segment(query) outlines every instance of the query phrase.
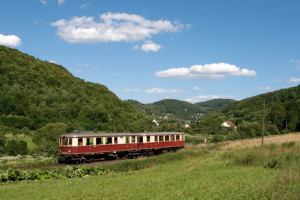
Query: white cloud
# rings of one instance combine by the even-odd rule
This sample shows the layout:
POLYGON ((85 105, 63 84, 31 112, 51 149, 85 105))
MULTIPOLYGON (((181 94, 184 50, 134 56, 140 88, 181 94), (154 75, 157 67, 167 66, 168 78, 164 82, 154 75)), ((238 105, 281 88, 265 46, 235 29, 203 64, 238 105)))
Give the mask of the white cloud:
POLYGON ((142 90, 136 89, 115 89, 115 91, 120 92, 136 92, 137 93, 141 91, 142 90))
POLYGON ((187 91, 181 90, 172 89, 168 90, 166 89, 152 88, 153 89, 148 89, 147 88, 146 93, 158 94, 162 94, 171 93, 180 94, 187 93, 187 91))
POLYGON ((80 73, 84 71, 81 69, 70 69, 71 73, 72 72, 80 73))
POLYGON ((122 13, 113 13, 109 12, 100 15, 100 21, 95 20, 94 17, 73 17, 70 21, 63 19, 54 22, 50 24, 58 28, 57 33, 61 38, 68 42, 73 43, 92 43, 111 42, 109 41, 118 42, 122 41, 129 42, 133 42, 143 40, 150 38, 154 35, 163 32, 173 32, 180 31, 184 26, 177 22, 173 22, 166 20, 161 19, 156 21, 148 20, 141 16, 132 14, 122 13))
POLYGON ((237 66, 225 63, 214 63, 212 64, 198 65, 194 65, 189 68, 173 68, 155 73, 155 76, 163 78, 189 79, 198 79, 202 80, 217 79, 221 79, 227 76, 256 76, 256 72, 253 70, 245 69, 241 69, 237 66))
POLYGON ((209 100, 216 99, 221 99, 219 98, 226 99, 224 98, 228 99, 232 99, 235 97, 231 95, 220 95, 222 96, 216 95, 201 95, 199 96, 194 97, 190 98, 184 100, 191 103, 195 103, 209 100))
POLYGON ((47 0, 40 0, 41 3, 45 5, 48 3, 47 0))
POLYGON ((293 59, 289 60, 293 63, 297 64, 295 65, 300 65, 300 60, 293 59))
POLYGON ((264 87, 260 86, 257 88, 260 90, 270 90, 272 89, 268 86, 264 87))
POLYGON ((90 5, 91 4, 85 4, 87 3, 80 5, 80 9, 84 8, 90 5))
POLYGON ((93 69, 96 70, 100 68, 100 66, 96 65, 98 66, 94 66, 93 69))
POLYGON ((134 46, 133 49, 136 50, 140 49, 146 52, 153 51, 155 52, 161 49, 162 48, 161 45, 156 44, 152 41, 149 40, 144 43, 146 44, 144 44, 140 47, 137 45, 134 46))
POLYGON ((159 50, 160 48, 161 50, 161 45, 156 44, 152 41, 146 41, 146 43, 141 46, 141 49, 146 52, 150 51, 154 51, 155 52, 159 50))
POLYGON ((290 77, 289 82, 294 83, 300 83, 300 78, 290 77))
POLYGON ((14 35, 4 35, 0 34, 0 45, 2 45, 12 47, 20 46, 21 44, 21 40, 18 36, 14 35))
POLYGON ((200 92, 203 92, 203 90, 197 86, 196 85, 193 89, 200 92))
POLYGON ((48 62, 52 63, 57 64, 55 61, 51 60, 48 62))
POLYGON ((64 3, 65 3, 66 0, 58 0, 58 4, 60 5, 64 3))

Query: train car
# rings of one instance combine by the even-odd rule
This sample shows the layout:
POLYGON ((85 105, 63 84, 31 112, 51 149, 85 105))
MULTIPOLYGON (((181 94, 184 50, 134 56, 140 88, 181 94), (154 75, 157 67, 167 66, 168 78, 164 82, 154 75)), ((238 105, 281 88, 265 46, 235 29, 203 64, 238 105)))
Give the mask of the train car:
POLYGON ((171 151, 175 151, 185 146, 185 138, 184 133, 176 132, 144 132, 142 133, 73 133, 61 135, 59 139, 59 162, 73 162, 80 163, 103 159, 134 158, 144 155, 151 155, 171 151))

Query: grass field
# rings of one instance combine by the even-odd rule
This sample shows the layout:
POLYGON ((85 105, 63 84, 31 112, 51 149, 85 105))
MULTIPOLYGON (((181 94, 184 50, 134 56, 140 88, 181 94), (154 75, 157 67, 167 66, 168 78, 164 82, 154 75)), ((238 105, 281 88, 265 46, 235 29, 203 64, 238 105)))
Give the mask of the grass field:
MULTIPOLYGON (((158 156, 157 161, 165 161, 150 165, 146 165, 147 158, 127 162, 138 163, 143 169, 111 173, 107 175, 61 180, 34 181, 22 183, 13 183, 0 185, 0 198, 3 199, 300 199, 300 151, 300 145, 297 141, 288 143, 273 145, 266 145, 263 147, 252 147, 241 149, 239 147, 228 149, 209 151, 202 147, 190 145, 182 152, 158 156), (273 165, 269 166, 265 163, 272 161, 287 162, 285 165, 273 165), (177 155, 179 159, 174 159, 177 155), (261 155, 265 156, 261 159, 261 155)), ((125 162, 114 168, 116 169, 126 166, 125 162)))

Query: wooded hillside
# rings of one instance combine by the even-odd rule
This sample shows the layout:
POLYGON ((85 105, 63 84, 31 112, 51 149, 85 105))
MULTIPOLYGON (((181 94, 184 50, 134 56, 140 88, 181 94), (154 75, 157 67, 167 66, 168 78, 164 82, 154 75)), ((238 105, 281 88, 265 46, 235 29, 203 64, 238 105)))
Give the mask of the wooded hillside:
POLYGON ((134 106, 138 109, 144 111, 147 115, 151 115, 153 114, 157 117, 164 116, 168 116, 169 119, 190 120, 194 120, 196 116, 198 116, 201 114, 208 114, 235 101, 236 100, 226 99, 216 99, 205 102, 201 102, 196 104, 192 104, 185 101, 183 101, 172 99, 165 99, 163 100, 148 104, 143 104, 137 101, 133 100, 127 100, 128 103, 134 106))
POLYGON ((0 121, 1 129, 11 130, 12 129, 22 129, 26 127, 31 130, 35 130, 40 128, 48 123, 62 122, 67 124, 69 130, 74 129, 82 129, 104 131, 142 131, 151 129, 151 119, 144 114, 125 102, 120 100, 116 95, 107 89, 104 85, 88 82, 75 77, 62 66, 52 63, 46 61, 42 61, 26 54, 19 52, 18 50, 0 46, 0 121))
POLYGON ((265 101, 265 135, 293 132, 300 132, 300 84, 298 86, 267 93, 256 96, 235 102, 220 109, 211 114, 204 117, 197 123, 192 125, 193 133, 204 133, 208 134, 212 133, 217 134, 224 134, 231 135, 227 138, 235 139, 253 137, 262 135, 262 123, 264 106, 263 105, 265 101), (237 133, 234 132, 233 129, 229 130, 224 129, 219 125, 226 120, 231 121, 237 125, 237 133))

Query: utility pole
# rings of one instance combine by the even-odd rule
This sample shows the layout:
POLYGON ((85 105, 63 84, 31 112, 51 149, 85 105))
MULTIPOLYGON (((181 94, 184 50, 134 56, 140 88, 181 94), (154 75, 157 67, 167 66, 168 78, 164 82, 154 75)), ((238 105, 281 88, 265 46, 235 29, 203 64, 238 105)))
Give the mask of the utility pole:
POLYGON ((264 142, 264 125, 265 111, 265 98, 264 100, 263 109, 263 113, 262 126, 262 146, 264 142))

